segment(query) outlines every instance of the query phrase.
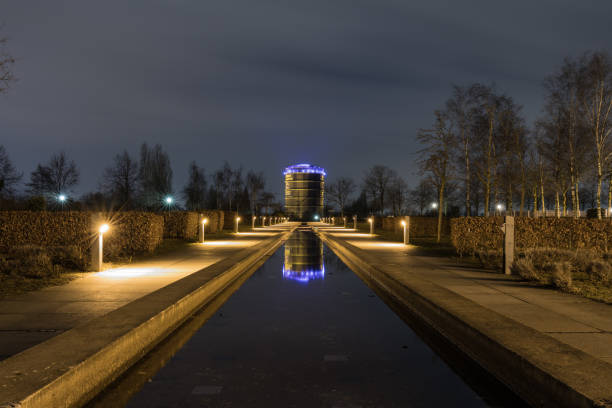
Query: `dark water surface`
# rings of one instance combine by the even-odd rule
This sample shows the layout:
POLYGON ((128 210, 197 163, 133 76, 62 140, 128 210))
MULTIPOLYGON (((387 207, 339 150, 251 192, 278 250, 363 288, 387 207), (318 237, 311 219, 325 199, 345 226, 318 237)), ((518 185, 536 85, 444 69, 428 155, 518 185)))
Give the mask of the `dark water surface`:
POLYGON ((148 380, 141 381, 144 385, 127 403, 128 407, 435 407, 475 407, 497 405, 486 401, 474 391, 350 270, 310 232, 295 232, 291 239, 246 281, 216 312, 169 360, 159 363, 162 368, 148 380))

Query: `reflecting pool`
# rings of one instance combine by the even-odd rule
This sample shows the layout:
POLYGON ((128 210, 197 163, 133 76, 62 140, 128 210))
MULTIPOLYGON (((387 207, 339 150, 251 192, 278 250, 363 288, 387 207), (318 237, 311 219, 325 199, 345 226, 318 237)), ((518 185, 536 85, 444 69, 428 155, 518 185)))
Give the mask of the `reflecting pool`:
POLYGON ((209 316, 205 316, 189 334, 161 357, 134 367, 126 378, 110 387, 92 406, 101 406, 110 403, 132 407, 454 407, 521 406, 519 400, 480 394, 470 386, 366 285, 310 232, 296 231, 288 242, 245 281, 229 299, 219 300, 219 309, 202 325, 209 316))

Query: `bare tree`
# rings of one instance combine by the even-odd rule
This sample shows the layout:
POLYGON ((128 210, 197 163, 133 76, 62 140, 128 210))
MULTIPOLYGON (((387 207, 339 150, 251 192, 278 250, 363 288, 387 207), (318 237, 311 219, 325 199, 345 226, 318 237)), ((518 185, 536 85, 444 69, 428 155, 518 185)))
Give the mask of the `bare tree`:
POLYGON ((247 173, 246 182, 246 186, 248 191, 252 214, 257 215, 259 195, 261 191, 265 188, 265 180, 264 176, 262 172, 256 173, 251 170, 247 173))
POLYGON ((546 104, 544 108, 544 119, 550 123, 555 121, 559 126, 558 130, 563 140, 562 145, 568 156, 567 163, 572 207, 575 217, 579 217, 580 213, 579 187, 588 144, 584 138, 585 132, 581 131, 585 126, 581 126, 583 116, 578 98, 580 83, 578 69, 578 63, 566 57, 559 71, 547 77, 544 83, 546 94, 546 104))
POLYGON ((275 200, 275 196, 273 193, 267 192, 264 191, 261 196, 260 201, 262 209, 262 211, 263 209, 265 214, 269 213, 272 209, 274 198, 275 200))
POLYGON ((457 149, 458 160, 462 163, 465 199, 465 212, 466 216, 471 216, 471 175, 473 170, 471 167, 471 155, 473 139, 472 130, 472 121, 477 108, 476 103, 477 97, 482 86, 478 84, 474 84, 468 87, 453 86, 453 96, 446 102, 446 109, 453 126, 458 137, 461 149, 457 149))
POLYGON ((418 208, 418 213, 422 216, 426 208, 430 205, 434 198, 433 192, 430 183, 426 180, 421 180, 418 185, 415 189, 409 192, 410 202, 418 208))
POLYGON ((138 167, 134 159, 130 156, 128 152, 124 150, 125 151, 115 156, 113 166, 105 169, 102 179, 101 186, 103 190, 121 203, 121 205, 128 208, 132 206, 137 192, 138 171, 138 167))
POLYGON ((438 213, 437 242, 440 242, 442 225, 442 210, 444 207, 444 197, 446 185, 452 175, 452 151, 456 144, 456 138, 451 129, 449 119, 445 112, 441 111, 435 111, 435 119, 434 128, 430 130, 420 130, 418 136, 418 141, 426 147, 421 152, 423 156, 419 163, 422 172, 428 175, 428 180, 436 187, 438 195, 438 213))
POLYGON ((499 99, 499 111, 497 117, 496 133, 498 134, 497 149, 497 161, 500 167, 497 171, 499 182, 503 188, 505 197, 506 210, 512 212, 514 205, 514 193, 520 184, 520 212, 522 216, 524 206, 526 191, 526 180, 525 157, 528 147, 526 136, 526 130, 523 119, 520 114, 522 107, 516 104, 512 98, 507 96, 501 96, 499 99))
POLYGON ((243 169, 242 167, 231 171, 230 181, 229 186, 229 207, 231 211, 233 201, 237 212, 239 210, 240 201, 239 197, 243 191, 244 187, 244 183, 242 175, 243 169))
POLYGON ((390 183, 395 174, 395 172, 387 167, 382 165, 375 165, 366 172, 363 183, 364 190, 371 198, 374 204, 374 209, 378 211, 381 216, 384 212, 388 189, 390 183))
POLYGON ((496 187, 496 171, 498 164, 497 159, 495 130, 497 125, 497 117, 500 104, 500 99, 492 87, 481 86, 475 91, 478 107, 478 111, 475 115, 473 126, 474 135, 476 139, 476 145, 480 157, 475 162, 477 169, 476 173, 483 187, 484 199, 484 215, 488 217, 490 209, 491 196, 496 187))
POLYGON ((183 190, 183 197, 185 201, 186 208, 189 210, 201 210, 205 208, 206 204, 206 194, 207 184, 204 169, 200 168, 193 160, 189 167, 189 179, 183 190))
POLYGON ((53 155, 47 165, 38 164, 36 170, 31 173, 30 181, 27 185, 31 193, 38 195, 56 195, 68 193, 71 188, 78 184, 79 178, 79 174, 75 162, 67 158, 65 152, 61 152, 53 155))
POLYGON ((389 187, 388 194, 392 212, 393 215, 396 216, 402 215, 405 205, 408 192, 408 187, 404 179, 398 175, 395 175, 392 180, 389 187))
POLYGON ((13 72, 13 67, 16 60, 6 51, 5 46, 8 41, 7 38, 0 38, 0 94, 4 93, 9 87, 16 79, 13 72))
MULTIPOLYGON (((587 124, 593 140, 597 181, 596 208, 601 209, 601 191, 605 168, 612 154, 610 135, 612 131, 612 122, 610 114, 612 107, 612 62, 609 55, 603 52, 588 53, 581 59, 579 72, 580 82, 578 98, 583 107, 587 124)), ((602 217, 601 211, 598 210, 598 218, 602 217)))
POLYGON ((149 208, 160 208, 163 204, 163 200, 165 196, 172 194, 172 179, 173 173, 168 155, 159 144, 149 148, 145 142, 141 147, 141 153, 139 169, 140 199, 144 207, 149 208))
POLYGON ((12 196, 15 192, 15 186, 18 184, 22 177, 22 173, 18 173, 13 166, 11 161, 4 147, 5 146, 0 145, 0 198, 5 199, 12 196))
POLYGON ((328 184, 327 193, 331 202, 335 203, 338 207, 343 218, 344 212, 347 205, 350 197, 356 189, 356 186, 352 179, 344 177, 341 177, 334 182, 328 184))

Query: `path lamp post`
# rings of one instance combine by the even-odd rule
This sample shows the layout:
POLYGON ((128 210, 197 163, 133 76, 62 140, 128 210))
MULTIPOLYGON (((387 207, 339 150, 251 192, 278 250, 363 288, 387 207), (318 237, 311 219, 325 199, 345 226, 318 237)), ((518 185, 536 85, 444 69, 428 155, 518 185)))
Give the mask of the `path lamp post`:
POLYGON ((374 231, 374 221, 373 217, 369 217, 371 218, 368 218, 368 221, 370 225, 370 235, 373 235, 374 231))
POLYGON ((354 215, 353 218, 354 229, 357 230, 357 215, 354 215))
POLYGON ((255 227, 255 222, 257 217, 256 216, 252 216, 252 229, 256 228, 255 227))
POLYGON ((241 219, 240 217, 236 217, 235 220, 235 231, 237 235, 239 232, 239 222, 241 219))
POLYGON ((347 224, 347 218, 345 217, 343 217, 343 227, 346 228, 347 224))
POLYGON ((407 223, 404 219, 403 221, 402 219, 401 224, 403 227, 403 241, 404 245, 408 245, 408 234, 407 223))
POLYGON ((204 243, 205 241, 205 225, 207 224, 208 220, 207 218, 203 218, 202 220, 201 233, 201 242, 204 243))
POLYGON ((109 226, 108 224, 102 224, 99 229, 98 244, 98 272, 102 272, 103 258, 103 234, 108 231, 110 227, 109 226))
POLYGON ((262 224, 261 222, 262 227, 265 227, 265 221, 266 217, 264 216, 262 216, 262 224))

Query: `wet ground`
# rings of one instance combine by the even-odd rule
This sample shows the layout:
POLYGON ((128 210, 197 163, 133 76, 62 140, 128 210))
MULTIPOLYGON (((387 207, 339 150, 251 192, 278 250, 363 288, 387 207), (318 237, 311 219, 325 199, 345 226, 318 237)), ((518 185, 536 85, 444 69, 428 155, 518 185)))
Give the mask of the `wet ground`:
MULTIPOLYGON (((144 375, 151 378, 133 382, 130 390, 139 389, 127 402, 128 407, 434 407, 475 407, 508 404, 483 398, 470 387, 350 270, 310 232, 295 232, 291 239, 248 279, 216 312, 203 326, 194 328, 190 339, 171 350, 172 357, 162 358, 158 365, 149 364, 149 371, 136 371, 132 376, 144 375)), ((112 398, 97 400, 97 406, 111 404, 124 405, 121 396, 111 396, 121 390, 121 381, 106 392, 112 398)))

